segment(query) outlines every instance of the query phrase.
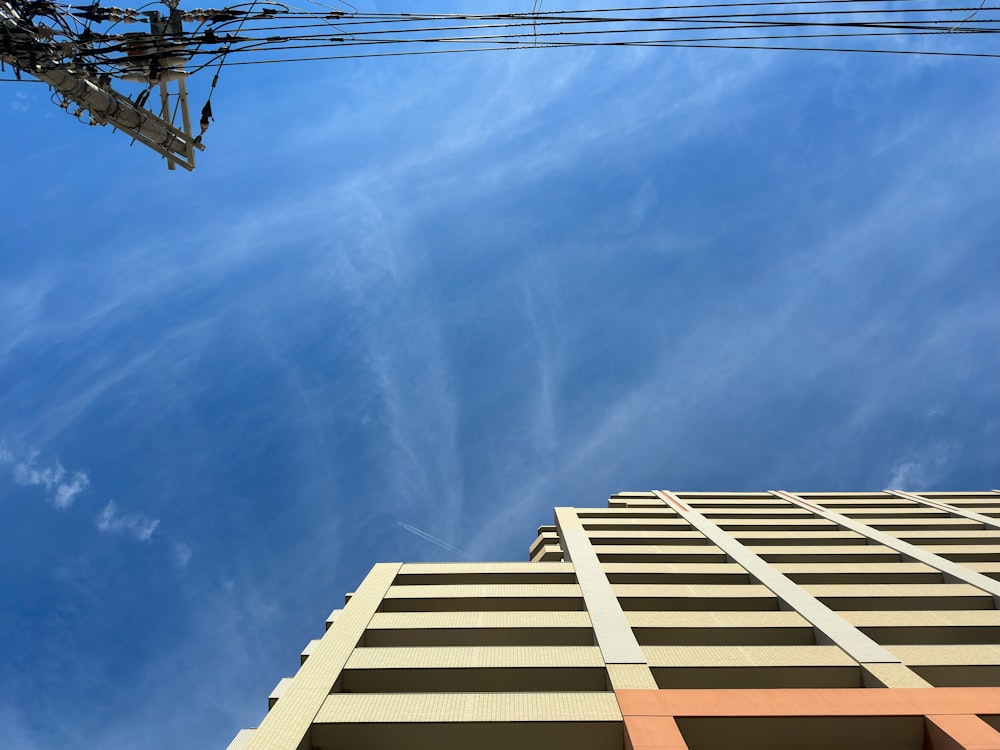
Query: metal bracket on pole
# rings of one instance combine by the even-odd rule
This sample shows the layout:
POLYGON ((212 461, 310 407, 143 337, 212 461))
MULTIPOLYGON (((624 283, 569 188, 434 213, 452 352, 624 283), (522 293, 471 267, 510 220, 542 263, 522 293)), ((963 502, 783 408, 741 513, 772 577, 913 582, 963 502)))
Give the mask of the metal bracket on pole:
POLYGON ((195 151, 205 148, 192 133, 188 107, 184 65, 186 58, 182 37, 182 15, 173 8, 167 19, 154 11, 147 12, 151 32, 126 36, 125 51, 135 58, 121 78, 159 85, 161 105, 159 116, 146 108, 139 98, 133 100, 111 87, 110 77, 100 76, 70 58, 73 52, 45 41, 45 30, 19 14, 16 5, 6 0, 0 0, 0 29, 5 44, 0 47, 0 61, 47 84, 68 102, 78 105, 77 114, 89 113, 91 125, 110 125, 163 156, 172 170, 178 165, 189 171, 195 167, 195 151), (177 81, 177 91, 173 94, 168 87, 171 81, 177 81), (181 119, 180 128, 174 121, 179 112, 181 119), (171 98, 176 98, 177 106, 171 107, 171 98))

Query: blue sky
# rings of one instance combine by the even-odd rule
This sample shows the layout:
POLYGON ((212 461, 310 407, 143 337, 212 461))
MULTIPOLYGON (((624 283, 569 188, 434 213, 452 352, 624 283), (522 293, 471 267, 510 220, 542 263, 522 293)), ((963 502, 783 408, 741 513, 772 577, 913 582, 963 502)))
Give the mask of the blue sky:
POLYGON ((533 51, 226 70, 213 101, 216 117, 195 173, 169 173, 153 154, 104 129, 83 127, 50 104, 44 86, 0 84, 4 229, 0 271, 0 748, 223 748, 239 728, 257 724, 277 679, 295 671, 298 653, 374 561, 462 559, 401 526, 406 523, 477 559, 524 559, 536 525, 550 522, 553 505, 603 505, 611 492, 640 489, 988 489, 1000 486, 1000 137, 1000 77, 990 61, 680 50, 533 51))

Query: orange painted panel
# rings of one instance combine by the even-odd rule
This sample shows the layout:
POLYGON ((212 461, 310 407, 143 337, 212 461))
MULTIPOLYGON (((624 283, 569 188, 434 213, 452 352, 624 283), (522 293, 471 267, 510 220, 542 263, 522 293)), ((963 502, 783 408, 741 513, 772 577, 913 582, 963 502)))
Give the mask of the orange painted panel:
POLYGON ((925 717, 925 750, 1000 750, 1000 734, 976 715, 929 715, 925 717))
POLYGON ((946 715, 993 714, 1000 706, 1000 687, 910 688, 754 689, 654 690, 618 690, 616 694, 623 716, 719 717, 790 716, 861 716, 946 715))
POLYGON ((668 716, 626 716, 625 721, 625 750, 689 750, 674 719, 668 716))

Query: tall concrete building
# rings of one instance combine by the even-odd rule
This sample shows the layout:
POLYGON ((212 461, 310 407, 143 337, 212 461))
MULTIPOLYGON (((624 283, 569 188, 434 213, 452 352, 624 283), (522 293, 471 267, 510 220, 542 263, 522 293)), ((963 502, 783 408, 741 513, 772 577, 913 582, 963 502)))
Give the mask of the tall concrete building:
POLYGON ((378 564, 328 621, 325 635, 305 646, 297 675, 281 681, 269 698, 269 711, 257 729, 240 731, 229 750, 394 750, 454 748, 497 750, 733 750, 737 748, 856 750, 1000 750, 1000 493, 677 493, 658 491, 614 494, 605 508, 555 508, 555 525, 540 527, 526 563, 378 564))

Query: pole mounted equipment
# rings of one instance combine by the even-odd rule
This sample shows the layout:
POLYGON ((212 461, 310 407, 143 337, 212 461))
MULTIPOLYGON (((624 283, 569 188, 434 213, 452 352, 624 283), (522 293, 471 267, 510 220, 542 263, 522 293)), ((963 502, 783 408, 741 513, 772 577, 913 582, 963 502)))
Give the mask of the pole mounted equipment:
POLYGON ((218 9, 181 9, 178 0, 163 0, 161 10, 131 9, 99 5, 59 5, 50 0, 0 0, 0 64, 11 67, 18 81, 26 74, 51 86, 62 107, 90 125, 110 125, 161 155, 170 167, 191 170, 213 116, 211 100, 224 67, 467 52, 608 47, 768 50, 960 57, 989 64, 1000 62, 1000 0, 981 0, 966 7, 943 0, 726 0, 578 9, 546 9, 536 0, 522 11, 511 12, 507 0, 477 0, 474 12, 459 12, 452 2, 446 12, 363 11, 343 1, 343 9, 308 0, 311 11, 272 0, 253 0, 218 9), (194 134, 190 115, 187 78, 206 69, 213 73, 194 134), (142 31, 124 31, 125 25, 145 24, 142 31), (122 92, 129 86, 139 88, 131 97, 122 92))
POLYGON ((178 165, 190 171, 195 165, 195 151, 204 148, 191 133, 185 82, 183 35, 179 18, 174 10, 165 18, 156 12, 146 13, 151 31, 118 36, 113 47, 125 51, 123 65, 117 70, 107 70, 92 53, 102 45, 112 48, 105 37, 96 35, 91 28, 92 23, 138 22, 138 12, 89 5, 79 15, 85 23, 81 26, 63 7, 47 2, 20 2, 16 0, 0 0, 0 61, 12 67, 17 77, 26 74, 50 85, 64 110, 75 104, 74 115, 92 125, 110 125, 160 154, 172 170, 178 165), (141 93, 132 99, 110 85, 114 78, 160 87, 160 113, 149 110, 141 93), (37 21, 39 17, 54 21, 52 25, 37 21))

